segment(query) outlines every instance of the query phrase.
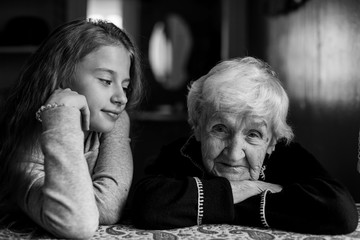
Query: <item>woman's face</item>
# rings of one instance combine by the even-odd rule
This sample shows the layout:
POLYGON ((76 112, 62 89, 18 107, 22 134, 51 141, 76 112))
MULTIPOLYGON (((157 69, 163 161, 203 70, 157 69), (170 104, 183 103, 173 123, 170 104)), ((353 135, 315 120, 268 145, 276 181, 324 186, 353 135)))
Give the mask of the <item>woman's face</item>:
POLYGON ((211 115, 201 124, 199 129, 194 131, 197 139, 201 141, 201 146, 203 161, 206 171, 212 175, 224 177, 230 180, 258 180, 260 172, 266 153, 270 154, 273 149, 272 140, 272 136, 269 125, 264 119, 249 117, 244 118, 240 115, 223 111, 218 111, 211 115))
POLYGON ((98 132, 108 132, 112 130, 120 114, 125 108, 127 101, 126 91, 130 82, 129 70, 130 71, 130 56, 127 50, 121 46, 102 46, 96 51, 89 54, 77 65, 75 73, 75 81, 70 85, 71 90, 78 92, 80 94, 85 96, 87 101, 90 112, 90 130, 98 132))

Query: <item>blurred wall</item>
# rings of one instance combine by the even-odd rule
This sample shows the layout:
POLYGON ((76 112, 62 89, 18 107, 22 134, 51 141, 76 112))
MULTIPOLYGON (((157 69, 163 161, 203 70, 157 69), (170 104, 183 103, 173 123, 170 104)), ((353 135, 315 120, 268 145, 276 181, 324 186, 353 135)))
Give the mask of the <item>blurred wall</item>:
POLYGON ((288 91, 291 103, 290 120, 296 135, 296 140, 300 142, 316 156, 329 171, 349 188, 356 201, 360 203, 360 175, 356 169, 358 158, 358 139, 360 120, 360 0, 310 0, 290 11, 270 11, 267 16, 263 19, 267 30, 264 35, 267 43, 265 52, 265 56, 273 67, 278 71, 288 91))
MULTIPOLYGON (((249 55, 265 59, 275 68, 288 91, 291 103, 289 116, 289 120, 295 132, 296 140, 313 153, 331 174, 348 187, 357 202, 360 202, 360 193, 359 189, 360 175, 356 170, 358 150, 358 137, 360 122, 359 116, 360 110, 360 68, 358 67, 360 55, 360 1, 354 0, 305 0, 301 1, 289 0, 253 0, 249 1, 223 0, 221 7, 221 14, 217 13, 221 23, 221 29, 220 58, 225 58, 249 55)), ((172 122, 164 122, 143 119, 137 122, 142 129, 138 131, 134 154, 136 164, 140 170, 151 156, 155 156, 162 145, 177 137, 189 132, 186 121, 172 122)), ((153 16, 154 6, 149 8, 145 7, 138 2, 130 6, 138 13, 142 11, 135 25, 130 25, 135 31, 136 38, 140 39, 139 43, 144 44, 148 36, 144 31, 142 24, 146 20, 146 16, 153 16)), ((144 56, 146 59, 146 47, 142 46, 144 56)), ((146 1, 147 5, 158 1, 146 1)), ((165 5, 158 11, 164 11, 165 5)), ((124 25, 128 24, 124 18, 124 25)))
POLYGON ((216 0, 139 0, 124 0, 123 4, 124 10, 124 26, 132 35, 136 42, 141 53, 142 61, 143 78, 146 84, 146 96, 139 112, 132 114, 132 140, 135 171, 134 176, 134 183, 143 175, 145 166, 155 157, 159 154, 161 147, 180 137, 187 136, 192 132, 187 122, 186 105, 187 86, 190 82, 207 73, 221 58, 222 0, 216 0), (157 76, 153 71, 150 52, 150 42, 153 36, 155 27, 160 25, 164 27, 162 45, 165 47, 158 52, 160 56, 169 49, 165 46, 172 46, 170 53, 173 56, 160 64, 168 64, 167 60, 172 63, 174 74, 169 74, 165 80, 175 82, 177 76, 184 76, 182 83, 176 88, 168 88, 157 76), (180 29, 179 22, 187 26, 186 34, 180 29), (177 74, 176 69, 181 69, 181 74, 177 74), (170 20, 174 20, 174 15, 179 20, 175 22, 170 20), (183 52, 189 53, 185 58, 183 52), (188 41, 192 44, 183 44, 188 41), (177 63, 181 65, 176 67, 177 63))
MULTIPOLYGON (((296 139, 314 154, 331 173, 349 188, 356 201, 360 203, 360 193, 359 189, 360 175, 356 170, 358 150, 358 137, 360 122, 360 67, 360 0, 248 0, 195 1, 161 0, 124 0, 124 26, 133 37, 138 46, 142 49, 143 66, 148 72, 147 53, 147 43, 151 28, 149 19, 154 22, 168 11, 176 11, 192 22, 191 26, 195 27, 195 34, 200 35, 204 42, 211 38, 214 45, 197 55, 212 63, 205 65, 203 61, 199 60, 190 66, 199 72, 192 75, 193 79, 203 74, 220 59, 248 55, 265 59, 275 68, 289 93, 291 104, 289 120, 295 131, 296 139)), ((6 25, 11 18, 19 16, 35 16, 43 18, 49 25, 50 30, 65 21, 84 16, 86 7, 86 1, 40 0, 1 0, 0 5, 0 39, 2 43, 0 47, 0 95, 5 94, 8 87, 14 83, 20 68, 26 59, 34 50, 36 46, 20 46, 4 42, 9 36, 6 32, 6 25)), ((164 118, 154 115, 146 116, 134 122, 135 135, 133 140, 135 164, 141 176, 142 167, 148 159, 157 154, 162 145, 190 132, 185 118, 164 118)), ((24 41, 24 32, 17 29, 22 38, 17 38, 24 41)), ((198 44, 203 48, 207 44, 198 44)))

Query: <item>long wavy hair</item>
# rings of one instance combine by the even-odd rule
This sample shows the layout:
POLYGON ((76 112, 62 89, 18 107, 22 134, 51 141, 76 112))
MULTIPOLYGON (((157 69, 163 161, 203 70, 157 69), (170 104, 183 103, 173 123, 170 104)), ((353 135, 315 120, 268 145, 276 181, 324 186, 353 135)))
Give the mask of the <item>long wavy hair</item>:
POLYGON ((19 76, 17 84, 12 90, 7 98, 3 103, 0 120, 0 201, 7 197, 15 183, 13 172, 17 166, 16 149, 23 149, 30 154, 32 149, 38 142, 39 136, 41 132, 41 124, 35 120, 35 113, 40 106, 44 104, 57 87, 68 86, 71 81, 74 81, 74 74, 77 64, 87 55, 103 46, 123 46, 130 54, 130 83, 127 94, 128 100, 126 108, 129 111, 139 104, 142 96, 142 84, 140 66, 140 59, 133 43, 126 32, 113 24, 102 20, 81 19, 72 21, 59 27, 52 32, 25 64, 19 76))

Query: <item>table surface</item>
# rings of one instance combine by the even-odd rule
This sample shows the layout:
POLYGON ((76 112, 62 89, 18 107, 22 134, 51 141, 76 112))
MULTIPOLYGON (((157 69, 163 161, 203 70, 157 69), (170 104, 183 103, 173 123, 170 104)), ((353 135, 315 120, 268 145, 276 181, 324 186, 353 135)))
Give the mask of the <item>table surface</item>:
MULTIPOLYGON (((351 239, 360 239, 360 220, 357 229, 352 233, 344 235, 320 235, 302 234, 269 229, 265 229, 234 225, 220 224, 205 225, 182 228, 167 230, 147 230, 137 229, 129 225, 124 225, 120 224, 116 225, 104 225, 99 227, 95 235, 91 239, 95 240, 98 239, 148 239, 160 240, 191 239, 210 239, 214 240, 227 239, 233 239, 270 240, 274 239, 289 240, 323 240, 332 239, 336 240, 351 239)), ((8 228, 4 229, 0 229, 0 239, 55 239, 45 233, 32 233, 28 230, 22 229, 23 230, 8 228)), ((357 205, 358 210, 360 215, 360 205, 357 205)))

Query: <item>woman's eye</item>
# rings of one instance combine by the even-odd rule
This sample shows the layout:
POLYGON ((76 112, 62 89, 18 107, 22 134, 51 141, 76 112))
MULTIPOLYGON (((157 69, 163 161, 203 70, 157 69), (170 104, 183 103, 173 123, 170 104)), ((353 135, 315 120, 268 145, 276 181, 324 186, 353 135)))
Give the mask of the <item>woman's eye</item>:
POLYGON ((212 132, 219 133, 227 133, 227 129, 225 125, 221 124, 217 124, 212 127, 212 132))
POLYGON ((250 132, 249 130, 248 137, 253 139, 256 138, 262 139, 262 135, 261 132, 260 132, 256 130, 251 130, 250 132))
POLYGON ((111 85, 112 81, 111 80, 103 79, 99 78, 100 81, 107 85, 111 85))

